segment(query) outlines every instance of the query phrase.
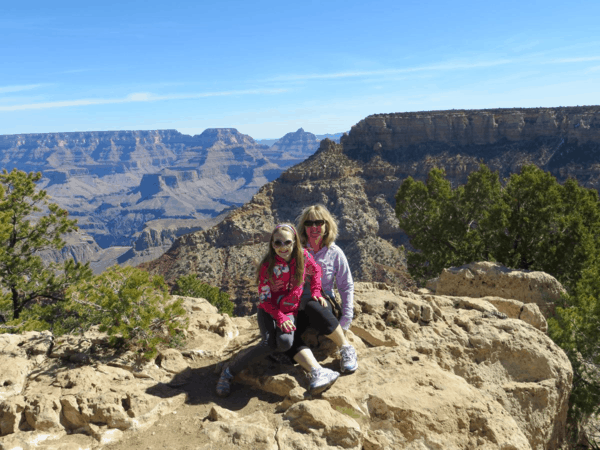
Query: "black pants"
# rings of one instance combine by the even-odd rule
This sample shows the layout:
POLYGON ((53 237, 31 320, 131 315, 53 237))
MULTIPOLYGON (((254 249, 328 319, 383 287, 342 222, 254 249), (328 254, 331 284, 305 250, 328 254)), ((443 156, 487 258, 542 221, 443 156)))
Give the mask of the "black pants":
POLYGON ((270 314, 259 308, 257 314, 257 318, 262 337, 261 342, 253 347, 244 355, 233 362, 229 367, 230 372, 233 376, 237 374, 247 367, 258 362, 270 354, 276 352, 285 352, 293 346, 295 331, 288 333, 283 332, 276 324, 270 314))
POLYGON ((302 339, 302 335, 309 327, 315 329, 318 333, 326 336, 331 334, 339 325, 339 320, 333 315, 331 303, 327 302, 327 306, 323 307, 318 301, 309 300, 303 310, 298 311, 296 323, 296 329, 293 344, 286 353, 288 357, 292 358, 300 351, 308 347, 302 339))

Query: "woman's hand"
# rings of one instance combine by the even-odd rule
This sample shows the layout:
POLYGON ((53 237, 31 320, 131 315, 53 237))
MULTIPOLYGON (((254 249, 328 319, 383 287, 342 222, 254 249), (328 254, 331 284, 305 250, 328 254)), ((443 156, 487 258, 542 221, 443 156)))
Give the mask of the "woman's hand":
POLYGON ((324 297, 319 297, 313 296, 312 299, 319 302, 323 307, 325 307, 327 306, 327 302, 324 297))
POLYGON ((290 333, 296 330, 296 328, 293 321, 289 319, 288 320, 283 322, 281 325, 281 329, 286 333, 290 333))

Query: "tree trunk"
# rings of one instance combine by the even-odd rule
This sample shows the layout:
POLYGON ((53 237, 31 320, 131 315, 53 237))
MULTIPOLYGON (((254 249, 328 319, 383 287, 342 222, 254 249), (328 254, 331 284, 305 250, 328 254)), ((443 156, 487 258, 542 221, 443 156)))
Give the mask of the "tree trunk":
POLYGON ((22 308, 20 304, 19 305, 18 292, 16 289, 12 288, 11 290, 12 294, 13 306, 13 319, 18 319, 22 308))

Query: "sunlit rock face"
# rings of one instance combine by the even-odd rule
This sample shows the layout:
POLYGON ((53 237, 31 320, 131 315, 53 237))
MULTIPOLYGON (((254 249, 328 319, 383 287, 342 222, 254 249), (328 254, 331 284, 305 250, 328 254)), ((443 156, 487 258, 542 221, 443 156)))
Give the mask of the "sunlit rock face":
POLYGON ((395 217, 395 194, 407 175, 424 181, 432 167, 443 167, 453 185, 466 182, 468 174, 478 169, 481 160, 505 177, 532 163, 551 171, 562 182, 569 176, 576 176, 582 185, 600 187, 600 107, 565 108, 445 111, 372 115, 359 122, 337 144, 327 139, 320 142, 320 149, 307 159, 283 172, 276 180, 263 186, 252 200, 234 212, 214 228, 178 238, 168 253, 147 267, 172 279, 190 272, 196 273, 205 281, 227 290, 242 308, 252 308, 254 266, 248 261, 259 260, 266 248, 266 242, 274 224, 294 220, 304 207, 317 203, 325 204, 339 222, 340 233, 338 243, 346 253, 355 279, 362 281, 379 281, 406 288, 404 255, 396 248, 408 242, 395 217))
POLYGON ((284 169, 306 158, 318 148, 319 142, 314 135, 301 130, 287 135, 270 148, 231 128, 205 130, 201 135, 189 136, 173 130, 58 133, 0 136, 0 163, 6 170, 42 171, 43 177, 39 187, 47 190, 53 201, 69 211, 70 215, 77 219, 81 232, 77 237, 66 237, 68 247, 58 252, 47 252, 42 255, 47 261, 61 261, 72 256, 78 262, 92 262, 95 271, 100 271, 109 264, 120 263, 134 264, 156 258, 169 248, 176 237, 211 226, 230 210, 245 203, 264 184, 275 179, 284 169))
POLYGON ((457 183, 464 183, 468 174, 477 168, 481 160, 505 177, 517 171, 525 164, 533 164, 551 172, 562 182, 569 177, 576 177, 581 183, 594 188, 600 187, 600 107, 596 106, 547 108, 431 111, 408 113, 378 114, 367 117, 354 126, 349 134, 342 138, 344 153, 355 160, 366 161, 378 156, 397 167, 395 174, 401 177, 411 176, 422 180, 433 166, 443 167, 451 180, 457 183))

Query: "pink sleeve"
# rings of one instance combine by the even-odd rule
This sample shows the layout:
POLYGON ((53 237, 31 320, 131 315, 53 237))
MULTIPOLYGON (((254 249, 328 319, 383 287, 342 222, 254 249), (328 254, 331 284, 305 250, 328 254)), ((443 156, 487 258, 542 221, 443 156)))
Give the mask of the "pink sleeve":
POLYGON ((267 274, 267 265, 263 265, 260 270, 258 290, 259 299, 259 303, 258 307, 267 312, 277 322, 278 326, 289 319, 280 309, 275 299, 272 298, 271 292, 271 288, 267 274))
POLYGON ((311 295, 314 297, 319 297, 322 295, 321 290, 322 286, 321 279, 322 273, 321 268, 314 258, 309 254, 305 261, 305 272, 313 274, 310 277, 310 283, 311 295))

